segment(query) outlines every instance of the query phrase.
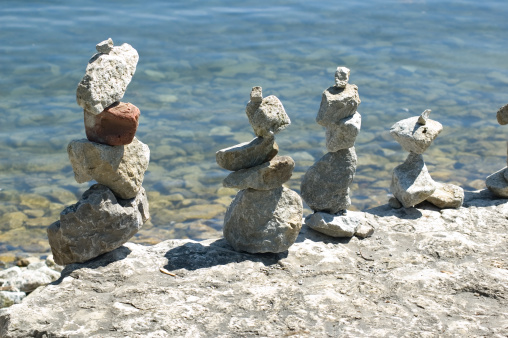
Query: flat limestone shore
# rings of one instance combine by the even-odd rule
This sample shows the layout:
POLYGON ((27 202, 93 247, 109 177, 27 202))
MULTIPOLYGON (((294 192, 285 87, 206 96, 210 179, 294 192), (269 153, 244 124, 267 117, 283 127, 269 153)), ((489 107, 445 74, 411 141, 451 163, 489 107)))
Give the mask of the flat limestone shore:
POLYGON ((508 336, 508 199, 495 199, 487 190, 466 193, 464 208, 439 210, 429 205, 406 209, 392 209, 387 205, 365 211, 367 220, 376 230, 373 236, 366 239, 335 239, 316 232, 304 226, 295 244, 285 253, 256 255, 234 252, 223 238, 203 241, 169 240, 150 247, 128 243, 120 248, 86 263, 67 265, 59 280, 35 291, 21 303, 0 311, 0 337, 246 337, 255 336, 278 337, 349 337, 366 336, 431 337, 508 336))

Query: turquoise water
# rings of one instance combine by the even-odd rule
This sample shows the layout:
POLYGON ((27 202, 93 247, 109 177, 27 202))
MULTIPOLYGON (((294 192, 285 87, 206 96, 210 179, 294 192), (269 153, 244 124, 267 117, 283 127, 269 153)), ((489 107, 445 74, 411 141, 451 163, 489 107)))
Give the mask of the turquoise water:
POLYGON ((154 243, 169 238, 201 238, 220 235, 224 211, 235 192, 221 187, 222 179, 229 173, 215 164, 215 151, 254 138, 244 110, 252 86, 262 86, 264 96, 272 94, 280 98, 294 124, 276 136, 282 154, 293 156, 297 166, 289 186, 298 191, 301 177, 307 168, 326 152, 324 129, 314 122, 323 90, 334 83, 334 69, 339 65, 351 68, 350 82, 358 85, 361 101, 362 129, 356 145, 359 163, 352 193, 353 208, 361 210, 387 202, 392 168, 404 160, 406 154, 388 134, 389 127, 398 120, 419 114, 427 108, 432 109, 431 117, 442 123, 444 130, 425 154, 430 173, 436 180, 458 184, 469 190, 483 188, 486 176, 506 165, 506 128, 498 125, 495 118, 497 109, 508 102, 508 1, 386 1, 368 0, 358 3, 294 1, 151 1, 145 4, 132 1, 4 1, 0 9, 0 197, 0 253, 6 257, 13 252, 48 252, 45 228, 58 218, 63 206, 74 203, 89 185, 75 183, 66 152, 68 141, 84 137, 82 110, 75 102, 75 90, 97 43, 110 37, 118 44, 127 42, 139 51, 140 59, 136 73, 123 100, 139 106, 141 115, 137 137, 151 148, 151 162, 143 185, 149 194, 152 219, 134 239, 142 243, 154 243))

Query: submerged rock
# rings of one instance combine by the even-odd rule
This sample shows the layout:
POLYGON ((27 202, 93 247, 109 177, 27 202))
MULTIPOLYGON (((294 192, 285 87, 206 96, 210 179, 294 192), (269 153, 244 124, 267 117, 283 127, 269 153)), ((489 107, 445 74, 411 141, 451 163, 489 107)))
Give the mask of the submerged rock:
POLYGON ((279 149, 274 137, 256 137, 252 141, 239 144, 228 148, 222 149, 216 152, 216 161, 219 166, 227 170, 234 171, 253 167, 269 161, 277 155, 279 149))

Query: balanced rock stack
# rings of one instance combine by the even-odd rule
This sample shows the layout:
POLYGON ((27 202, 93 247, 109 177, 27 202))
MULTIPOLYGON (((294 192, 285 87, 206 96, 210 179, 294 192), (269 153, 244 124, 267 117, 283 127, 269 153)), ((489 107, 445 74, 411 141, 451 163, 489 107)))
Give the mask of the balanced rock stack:
POLYGON ((362 212, 346 212, 351 203, 349 192, 355 175, 357 160, 354 144, 361 127, 361 115, 357 112, 357 108, 361 102, 356 85, 348 83, 350 71, 347 67, 338 67, 335 74, 335 85, 327 89, 323 92, 321 104, 315 121, 326 128, 326 145, 328 152, 312 166, 308 170, 303 177, 301 185, 302 198, 315 213, 305 218, 305 223, 313 229, 333 237, 351 237, 356 234, 361 226, 364 237, 372 235, 373 229, 364 229, 364 217, 362 212))
POLYGON ((98 183, 88 189, 77 203, 64 209, 60 216, 60 220, 50 225, 47 230, 49 241, 56 263, 62 265, 86 261, 118 248, 132 237, 149 218, 148 201, 142 184, 145 172, 148 166, 150 153, 149 148, 135 137, 140 113, 139 109, 132 104, 119 102, 134 74, 139 57, 137 52, 131 45, 113 46, 113 40, 109 39, 96 45, 97 52, 90 60, 86 69, 86 73, 77 88, 77 102, 84 110, 84 122, 87 139, 70 141, 67 150, 77 183, 82 183, 94 180, 98 183))
MULTIPOLYGON (((488 189, 494 193, 498 197, 508 198, 508 167, 504 167, 504 168, 498 171, 487 177, 486 181, 486 185, 488 189)), ((504 125, 508 124, 508 103, 498 110, 497 115, 497 120, 500 125, 504 125)), ((508 159, 507 162, 508 165, 508 159)))
POLYGON ((291 123, 280 100, 273 95, 262 98, 262 87, 253 87, 246 109, 246 113, 257 137, 251 141, 220 150, 216 154, 216 160, 219 166, 233 172, 224 179, 223 186, 231 188, 236 188, 240 190, 226 211, 223 230, 224 237, 233 248, 238 251, 245 251, 250 253, 281 252, 285 251, 295 242, 302 225, 303 206, 300 196, 295 192, 281 185, 291 178, 295 164, 292 158, 288 156, 277 156, 278 150, 274 135, 282 130, 291 123))
POLYGON ((435 182, 431 177, 426 166, 423 158, 423 154, 438 135, 442 131, 443 127, 439 122, 429 119, 431 110, 427 109, 421 115, 402 120, 396 123, 391 127, 390 132, 392 136, 409 154, 404 163, 396 167, 393 172, 391 185, 390 189, 394 196, 389 202, 392 207, 397 208, 403 206, 407 208, 412 207, 426 200, 440 208, 457 208, 461 206, 464 198, 464 193, 462 188, 452 184, 444 184, 435 182))

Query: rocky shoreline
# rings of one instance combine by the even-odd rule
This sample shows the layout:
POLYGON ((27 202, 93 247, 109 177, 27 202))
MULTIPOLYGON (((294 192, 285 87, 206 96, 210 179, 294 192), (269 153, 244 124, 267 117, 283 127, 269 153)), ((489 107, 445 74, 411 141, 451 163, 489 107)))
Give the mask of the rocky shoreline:
POLYGON ((19 304, 0 310, 0 337, 50 336, 55 337, 107 337, 288 336, 504 336, 508 335, 508 200, 497 198, 488 190, 465 193, 464 206, 459 209, 439 209, 426 202, 415 208, 394 209, 387 205, 367 210, 364 214, 366 221, 376 229, 374 235, 367 238, 334 239, 304 226, 294 245, 286 252, 275 254, 252 254, 235 252, 223 238, 201 241, 183 240, 168 240, 153 246, 144 246, 130 243, 88 262, 66 266, 58 280, 34 291, 19 304))

